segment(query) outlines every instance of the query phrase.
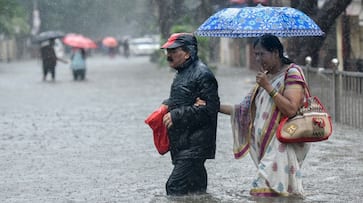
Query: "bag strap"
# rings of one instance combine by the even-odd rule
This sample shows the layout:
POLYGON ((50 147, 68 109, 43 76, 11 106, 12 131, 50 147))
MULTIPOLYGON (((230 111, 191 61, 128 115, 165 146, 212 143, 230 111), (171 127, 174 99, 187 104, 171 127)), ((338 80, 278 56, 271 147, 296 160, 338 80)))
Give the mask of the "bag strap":
POLYGON ((307 87, 307 83, 304 75, 302 72, 301 68, 298 66, 295 65, 297 64, 291 64, 288 68, 285 73, 285 76, 284 81, 286 81, 288 73, 288 71, 292 68, 296 68, 299 72, 302 77, 302 78, 304 82, 303 86, 304 86, 306 98, 312 97, 311 96, 311 95, 308 85, 307 87))

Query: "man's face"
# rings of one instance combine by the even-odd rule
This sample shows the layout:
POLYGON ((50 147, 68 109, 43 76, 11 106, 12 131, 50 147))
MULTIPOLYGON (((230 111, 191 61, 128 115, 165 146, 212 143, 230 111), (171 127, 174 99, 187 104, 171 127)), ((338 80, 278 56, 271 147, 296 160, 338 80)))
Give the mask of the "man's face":
POLYGON ((190 55, 189 53, 182 50, 181 47, 176 47, 178 48, 174 48, 166 49, 167 59, 168 62, 170 67, 175 69, 181 65, 188 59, 189 59, 190 55))

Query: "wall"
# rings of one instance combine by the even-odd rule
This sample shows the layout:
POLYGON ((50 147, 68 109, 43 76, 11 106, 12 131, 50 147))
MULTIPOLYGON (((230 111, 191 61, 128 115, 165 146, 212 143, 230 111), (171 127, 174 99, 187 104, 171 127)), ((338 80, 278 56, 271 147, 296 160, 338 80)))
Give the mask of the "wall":
POLYGON ((8 62, 12 61, 16 59, 16 43, 14 39, 9 39, 11 40, 0 40, 0 62, 8 62))

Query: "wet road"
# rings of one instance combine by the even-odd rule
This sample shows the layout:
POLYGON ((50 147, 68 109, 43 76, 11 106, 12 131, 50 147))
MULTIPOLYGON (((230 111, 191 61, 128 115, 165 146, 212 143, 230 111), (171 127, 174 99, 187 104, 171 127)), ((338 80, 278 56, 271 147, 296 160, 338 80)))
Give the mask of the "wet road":
MULTIPOLYGON (((88 60, 87 82, 73 82, 68 65, 60 63, 57 68, 57 79, 55 83, 41 81, 40 61, 17 62, 8 64, 0 62, 0 202, 135 202, 139 203, 148 202, 270 202, 360 202, 363 197, 363 142, 361 129, 354 129, 336 124, 334 133, 329 141, 314 143, 303 166, 303 174, 306 199, 252 199, 249 195, 250 184, 255 174, 255 168, 249 157, 239 160, 234 159, 232 153, 232 140, 229 119, 226 115, 219 115, 216 159, 206 161, 209 178, 208 195, 203 196, 172 199, 165 197, 165 183, 172 169, 169 153, 161 157, 153 147, 151 130, 144 124, 144 120, 167 96, 174 73, 167 68, 160 68, 148 62, 148 58, 143 57, 126 59, 94 57, 88 60)), ((243 69, 229 68, 220 68, 215 71, 219 83, 221 103, 238 103, 253 84, 253 73, 243 69)))

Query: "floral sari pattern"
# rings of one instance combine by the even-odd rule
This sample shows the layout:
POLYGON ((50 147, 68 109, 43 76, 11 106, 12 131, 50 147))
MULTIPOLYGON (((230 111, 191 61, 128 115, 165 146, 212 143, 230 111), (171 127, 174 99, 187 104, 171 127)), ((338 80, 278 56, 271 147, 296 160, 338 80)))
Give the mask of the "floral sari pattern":
MULTIPOLYGON (((303 195, 301 167, 311 144, 301 143, 287 144, 279 142, 275 136, 276 130, 280 120, 281 115, 273 100, 267 92, 261 88, 255 86, 239 105, 235 105, 231 118, 231 122, 233 131, 234 143, 233 147, 235 158, 240 158, 249 153, 258 170, 257 176, 253 182, 250 194, 256 196, 280 196, 303 195)), ((295 88, 302 85, 304 81, 302 75, 297 68, 301 68, 292 63, 287 72, 283 72, 275 76, 271 81, 272 86, 277 89, 281 93, 288 88, 295 88)))

